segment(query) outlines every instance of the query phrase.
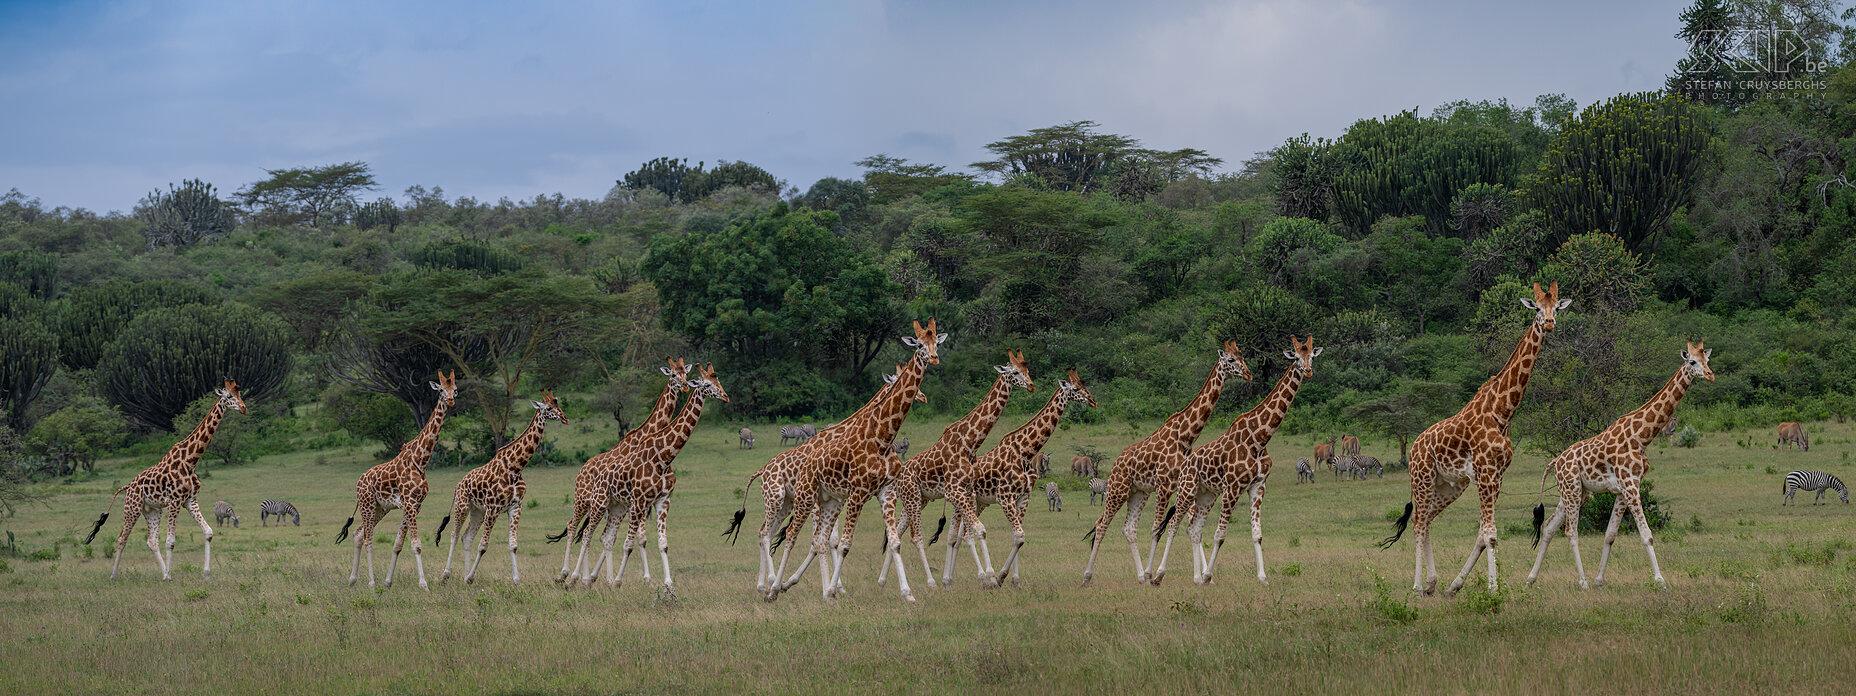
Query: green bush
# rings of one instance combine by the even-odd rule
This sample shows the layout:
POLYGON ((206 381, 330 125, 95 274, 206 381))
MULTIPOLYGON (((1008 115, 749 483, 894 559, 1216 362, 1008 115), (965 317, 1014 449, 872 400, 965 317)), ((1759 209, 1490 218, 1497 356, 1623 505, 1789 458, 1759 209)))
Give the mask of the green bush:
POLYGON ((219 387, 224 379, 235 379, 246 402, 264 399, 283 385, 291 365, 291 329, 273 315, 238 303, 216 306, 194 305, 152 310, 138 315, 109 347, 94 376, 100 391, 132 421, 151 428, 168 430, 193 401, 219 387))
POLYGON ((1678 447, 1689 448, 1693 448, 1698 445, 1700 438, 1700 433, 1694 428, 1688 425, 1684 425, 1678 430, 1673 439, 1673 444, 1678 447))
MULTIPOLYGON (((1603 533, 1609 523, 1612 510, 1617 496, 1609 492, 1601 492, 1588 497, 1580 509, 1581 532, 1603 533)), ((1644 480, 1640 489, 1640 499, 1646 520, 1653 531, 1661 531, 1672 517, 1661 506, 1659 497, 1653 492, 1653 482, 1644 480)), ((1635 518, 1627 508, 1620 523, 1619 533, 1623 534, 1636 531, 1635 518)))

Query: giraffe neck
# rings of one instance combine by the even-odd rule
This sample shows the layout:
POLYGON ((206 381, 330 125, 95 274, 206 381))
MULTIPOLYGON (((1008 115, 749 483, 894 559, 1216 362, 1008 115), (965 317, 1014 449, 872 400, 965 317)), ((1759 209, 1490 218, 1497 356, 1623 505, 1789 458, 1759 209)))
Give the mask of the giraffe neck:
POLYGON ((1045 405, 1026 423, 1005 436, 994 451, 1009 455, 1008 461, 1021 464, 1028 463, 1033 455, 1043 448, 1051 435, 1067 404, 1063 397, 1063 390, 1057 389, 1045 405))
POLYGON ((168 464, 173 468, 186 472, 192 472, 213 436, 225 413, 225 401, 222 399, 217 401, 193 431, 170 449, 168 464))
POLYGON ((1684 364, 1651 399, 1638 409, 1619 418, 1611 427, 1619 429, 1620 435, 1640 448, 1648 445, 1653 438, 1669 425, 1681 401, 1692 383, 1693 375, 1684 364))
POLYGON ((499 450, 493 458, 492 463, 500 463, 506 467, 519 472, 525 467, 527 462, 536 450, 547 420, 544 411, 537 409, 529 425, 522 434, 499 450))
POLYGON ((1197 438, 1207 424, 1221 394, 1224 376, 1215 366, 1213 371, 1193 400, 1183 409, 1170 418, 1162 430, 1170 433, 1181 448, 1189 447, 1197 438))
POLYGON ((1012 383, 1006 375, 999 375, 985 397, 969 414, 949 425, 944 431, 940 441, 960 451, 971 455, 986 438, 995 426, 1013 387, 1012 383))
POLYGON ((874 429, 873 442, 885 448, 895 437, 915 401, 927 365, 918 352, 905 367, 885 398, 875 404, 870 417, 874 429))
POLYGON ((1293 362, 1261 403, 1235 420, 1228 434, 1256 444, 1267 443, 1273 436, 1293 403, 1303 379, 1299 364, 1293 362))
POLYGON ((1486 393, 1471 402, 1470 407, 1479 412, 1491 415, 1505 428, 1525 393, 1526 386, 1545 336, 1544 325, 1536 320, 1517 345, 1501 371, 1484 386, 1486 393))
POLYGON ((423 473, 430 460, 449 407, 445 399, 441 398, 434 408, 425 425, 415 439, 405 445, 402 449, 402 456, 406 457, 408 463, 423 473))
POLYGON ((671 456, 664 457, 659 461, 667 461, 680 451, 687 442, 702 414, 706 398, 699 392, 693 392, 679 415, 666 429, 659 432, 655 438, 655 451, 666 452, 671 456))
POLYGON ((675 412, 679 389, 678 385, 673 382, 667 384, 655 403, 645 422, 625 435, 620 442, 621 445, 636 441, 657 431, 672 421, 675 412))

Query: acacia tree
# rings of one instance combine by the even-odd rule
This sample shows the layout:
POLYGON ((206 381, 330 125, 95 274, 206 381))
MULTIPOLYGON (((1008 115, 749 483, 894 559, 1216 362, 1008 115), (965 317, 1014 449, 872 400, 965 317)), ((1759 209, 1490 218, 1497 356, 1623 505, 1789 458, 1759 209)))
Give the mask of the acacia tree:
POLYGON ((1382 396, 1355 404, 1344 409, 1347 417, 1393 437, 1399 444, 1401 464, 1409 466, 1408 443, 1426 428, 1450 414, 1454 401, 1454 390, 1451 385, 1437 382, 1406 381, 1396 389, 1382 396))
POLYGON ((272 224, 306 224, 316 229, 341 210, 354 207, 359 193, 376 189, 377 185, 367 163, 355 161, 318 167, 268 170, 269 178, 250 184, 235 194, 249 212, 272 224))
POLYGON ((1098 122, 1083 120, 1029 131, 1023 135, 1012 136, 985 145, 998 159, 973 163, 970 167, 1008 180, 1023 175, 1033 176, 1053 190, 1086 193, 1111 187, 1121 180, 1126 188, 1152 193, 1158 190, 1140 181, 1150 176, 1157 183, 1176 181, 1193 174, 1205 174, 1223 161, 1201 150, 1189 148, 1171 151, 1142 149, 1138 140, 1127 136, 1097 132, 1098 122))

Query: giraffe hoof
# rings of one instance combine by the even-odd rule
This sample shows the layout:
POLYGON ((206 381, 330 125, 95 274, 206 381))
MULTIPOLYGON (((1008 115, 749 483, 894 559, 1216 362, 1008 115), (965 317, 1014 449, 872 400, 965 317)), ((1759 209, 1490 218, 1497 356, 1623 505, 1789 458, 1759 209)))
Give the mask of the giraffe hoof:
POLYGON ((1267 586, 1269 582, 1265 576, 1259 574, 1258 579, 1260 583, 1267 586))

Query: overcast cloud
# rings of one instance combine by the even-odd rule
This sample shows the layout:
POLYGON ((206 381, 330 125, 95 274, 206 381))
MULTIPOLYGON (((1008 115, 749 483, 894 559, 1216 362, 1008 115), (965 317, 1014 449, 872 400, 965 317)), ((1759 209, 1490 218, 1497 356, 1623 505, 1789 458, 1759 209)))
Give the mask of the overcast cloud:
POLYGON ((15 188, 50 205, 126 211, 151 190, 197 176, 229 193, 274 169, 361 160, 371 163, 386 195, 419 184, 485 200, 552 194, 598 198, 625 172, 658 155, 752 161, 802 189, 821 177, 859 175, 853 161, 878 152, 961 168, 985 157, 984 143, 1035 128, 1084 118, 1158 148, 1198 147, 1226 160, 1227 169, 1295 134, 1335 137, 1352 121, 1467 98, 1530 103, 1540 93, 1566 93, 1583 106, 1619 93, 1657 89, 1686 47, 1673 37, 1684 2, 1164 2, 821 2, 788 4, 434 3, 410 6, 362 2, 163 3, 0 3, 0 127, 9 143, 0 154, 0 190, 15 188))

